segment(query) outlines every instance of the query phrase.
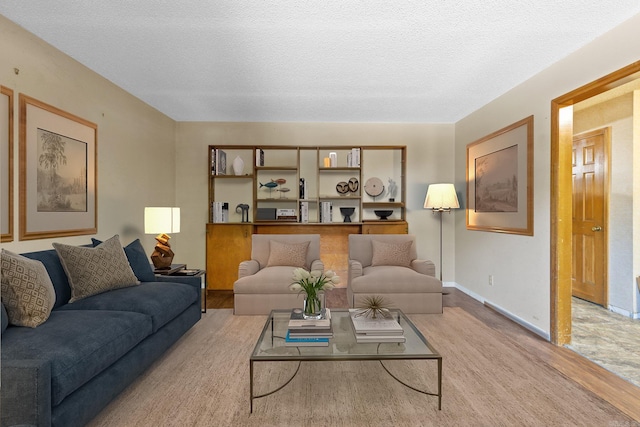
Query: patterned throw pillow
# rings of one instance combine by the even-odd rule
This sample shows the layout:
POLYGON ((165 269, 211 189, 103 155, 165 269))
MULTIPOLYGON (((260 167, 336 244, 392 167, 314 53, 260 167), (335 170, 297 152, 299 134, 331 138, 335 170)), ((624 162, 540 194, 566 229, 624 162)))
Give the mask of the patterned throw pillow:
POLYGON ((96 294, 115 289, 136 285, 140 283, 131 268, 121 245, 118 234, 100 244, 94 248, 73 246, 57 243, 52 243, 57 252, 68 278, 71 289, 71 296, 70 303, 96 294))
POLYGON ((372 240, 372 266, 399 266, 410 267, 412 259, 410 250, 413 242, 411 241, 393 243, 389 243, 380 241, 372 240))
MULTIPOLYGON (((150 259, 146 254, 142 245, 139 239, 136 239, 128 245, 123 248, 129 263, 136 277, 142 282, 150 282, 155 281, 155 275, 150 263, 150 259)), ((92 243, 95 248, 97 246, 103 242, 92 237, 92 243)))
POLYGON ((1 254, 1 300, 6 309, 9 323, 14 325, 35 328, 47 320, 55 303, 56 296, 55 291, 49 276, 42 262, 24 257, 6 250, 2 249, 1 254))
POLYGON ((297 243, 284 243, 272 240, 270 242, 270 250, 267 267, 278 266, 306 267, 307 252, 310 241, 308 241, 297 243))

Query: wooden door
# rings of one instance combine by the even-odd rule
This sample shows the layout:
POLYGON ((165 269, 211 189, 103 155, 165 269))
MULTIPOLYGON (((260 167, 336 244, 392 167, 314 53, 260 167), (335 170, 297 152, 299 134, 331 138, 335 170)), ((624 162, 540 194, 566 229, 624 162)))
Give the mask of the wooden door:
POLYGON ((251 258, 251 248, 253 227, 252 224, 238 224, 208 223, 207 228, 206 244, 207 252, 206 258, 207 270, 206 278, 208 290, 232 290, 234 282, 238 279, 238 267, 241 261, 248 260, 251 258))
POLYGON ((606 283, 607 261, 606 243, 607 237, 606 205, 607 195, 606 186, 608 182, 608 145, 609 131, 605 128, 574 136, 572 157, 573 165, 573 206, 572 239, 573 252, 572 259, 572 295, 602 305, 607 305, 607 287, 606 283))

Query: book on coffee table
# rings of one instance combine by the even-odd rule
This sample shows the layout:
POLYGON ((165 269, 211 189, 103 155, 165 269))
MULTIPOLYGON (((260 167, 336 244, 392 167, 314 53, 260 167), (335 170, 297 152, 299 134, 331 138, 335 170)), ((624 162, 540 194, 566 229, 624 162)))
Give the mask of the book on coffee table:
POLYGON ((323 318, 319 319, 304 319, 302 313, 302 309, 292 309, 291 315, 288 326, 288 329, 303 329, 307 330, 322 329, 329 329, 331 325, 331 316, 329 308, 325 308, 323 318))
POLYGON ((292 346, 296 347, 309 346, 315 346, 313 347, 321 346, 325 346, 325 347, 329 345, 329 337, 316 337, 300 338, 290 337, 290 334, 288 330, 285 340, 285 346, 292 346))
POLYGON ((403 329, 395 318, 385 318, 383 317, 373 318, 357 315, 362 311, 358 309, 350 309, 349 312, 352 323, 356 334, 362 334, 380 336, 385 335, 383 336, 403 335, 404 331, 403 329))

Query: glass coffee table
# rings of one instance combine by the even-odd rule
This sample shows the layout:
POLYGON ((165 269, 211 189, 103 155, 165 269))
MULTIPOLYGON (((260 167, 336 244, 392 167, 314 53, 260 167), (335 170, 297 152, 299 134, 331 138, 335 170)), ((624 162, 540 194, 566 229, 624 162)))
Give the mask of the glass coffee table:
POLYGON ((371 360, 378 361, 389 375, 408 388, 424 394, 438 397, 438 409, 441 409, 442 393, 442 357, 401 310, 390 310, 403 328, 406 341, 402 343, 357 343, 348 309, 331 309, 331 318, 333 334, 327 347, 286 347, 285 341, 291 310, 273 310, 270 314, 250 358, 250 412, 253 412, 253 400, 270 395, 282 389, 295 377, 302 361, 358 361, 371 360), (421 390, 400 380, 389 371, 383 362, 394 360, 437 360, 437 393, 421 390), (298 364, 290 378, 276 388, 266 393, 254 395, 254 362, 277 362, 289 362, 297 360, 298 364))

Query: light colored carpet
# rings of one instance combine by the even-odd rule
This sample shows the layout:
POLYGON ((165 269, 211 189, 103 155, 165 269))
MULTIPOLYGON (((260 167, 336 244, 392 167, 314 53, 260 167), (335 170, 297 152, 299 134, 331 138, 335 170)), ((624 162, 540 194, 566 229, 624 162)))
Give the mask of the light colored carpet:
MULTIPOLYGON (((445 307, 443 315, 410 315, 411 319, 443 356, 443 409, 438 411, 436 397, 422 395, 406 388, 394 380, 375 362, 304 362, 299 373, 290 384, 275 394, 254 401, 254 413, 249 415, 249 358, 267 316, 233 316, 231 310, 209 310, 200 322, 159 361, 124 392, 91 423, 90 427, 107 426, 513 426, 633 426, 635 422, 609 404, 522 350, 518 345, 483 324, 459 308, 445 307)), ((387 365, 396 375, 416 386, 435 390, 436 366, 434 361, 398 362, 387 365)), ((292 363, 260 363, 256 366, 258 394, 288 376, 296 366, 292 363)))

